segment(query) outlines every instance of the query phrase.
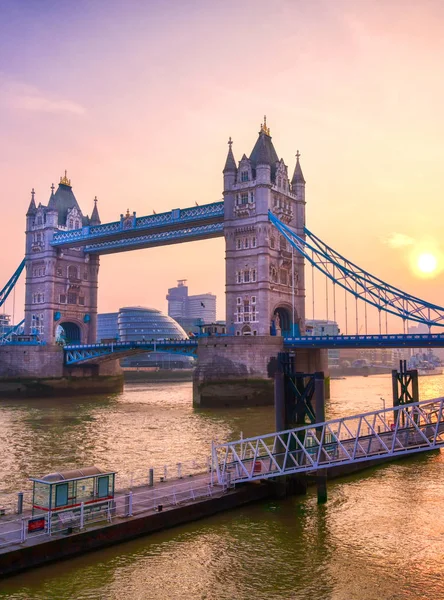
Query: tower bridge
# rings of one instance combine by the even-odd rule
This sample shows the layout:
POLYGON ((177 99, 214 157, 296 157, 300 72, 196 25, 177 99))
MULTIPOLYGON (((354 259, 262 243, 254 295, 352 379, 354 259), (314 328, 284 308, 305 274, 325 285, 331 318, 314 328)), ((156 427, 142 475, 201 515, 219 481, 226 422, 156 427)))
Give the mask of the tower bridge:
MULTIPOLYGON (((265 118, 249 157, 244 153, 239 162, 235 161, 231 138, 223 171, 224 200, 140 217, 128 210, 112 223, 101 223, 96 197, 90 217, 82 211, 66 173, 60 180, 57 190, 52 186, 48 204, 36 203, 34 189, 26 216, 26 257, 0 293, 0 305, 4 303, 25 266, 25 335, 36 335, 40 345, 34 369, 25 370, 25 375, 55 376, 89 363, 98 368, 124 352, 138 352, 140 348, 99 347, 96 343, 97 321, 97 298, 100 255, 224 236, 225 240, 225 266, 227 336, 200 339, 197 345, 198 364, 195 377, 195 402, 204 403, 226 386, 225 400, 241 396, 259 404, 270 396, 270 365, 284 346, 296 349, 298 369, 306 372, 326 369, 325 348, 345 346, 365 347, 441 346, 443 336, 430 329, 444 326, 444 309, 400 290, 365 271, 328 246, 305 226, 305 183, 298 151, 292 173, 276 152, 265 118), (356 302, 356 323, 358 319, 358 301, 364 305, 366 335, 342 336, 318 339, 305 335, 306 265, 323 274, 334 290, 341 289, 356 302), (383 332, 383 314, 399 317, 400 330, 394 338, 383 332), (406 324, 410 321, 427 325, 430 333, 420 339, 406 336, 406 324), (379 317, 379 335, 367 335, 367 308, 377 309, 379 317), (61 327, 68 341, 64 361, 56 340, 61 327)), ((10 347, 0 355, 12 365, 14 350, 10 347)), ((336 296, 332 303, 336 320, 336 296)), ((195 340, 187 348, 187 352, 196 346, 195 340)))

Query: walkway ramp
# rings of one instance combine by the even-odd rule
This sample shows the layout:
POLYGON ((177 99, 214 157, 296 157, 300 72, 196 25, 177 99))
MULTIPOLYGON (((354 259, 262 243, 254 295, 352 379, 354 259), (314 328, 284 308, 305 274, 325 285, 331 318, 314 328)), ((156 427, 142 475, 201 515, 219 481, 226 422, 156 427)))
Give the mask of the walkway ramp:
POLYGON ((293 429, 240 440, 224 444, 213 445, 213 464, 219 483, 228 481, 232 484, 301 473, 309 473, 330 467, 368 461, 376 458, 383 459, 437 449, 444 446, 444 432, 443 397, 430 401, 425 401, 304 426, 293 429))

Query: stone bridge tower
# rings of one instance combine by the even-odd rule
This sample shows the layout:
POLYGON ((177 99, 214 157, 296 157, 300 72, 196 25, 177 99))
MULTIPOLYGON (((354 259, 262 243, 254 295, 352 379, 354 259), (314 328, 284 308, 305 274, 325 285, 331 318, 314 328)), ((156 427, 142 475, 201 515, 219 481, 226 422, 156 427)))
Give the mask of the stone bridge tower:
POLYGON ((74 343, 94 343, 96 339, 97 317, 97 300, 99 257, 86 255, 82 248, 55 249, 50 245, 54 232, 79 229, 85 226, 100 224, 96 198, 91 217, 84 216, 73 193, 71 183, 65 172, 65 176, 61 178, 57 192, 52 184, 51 193, 47 206, 40 204, 36 205, 34 189, 26 216, 26 276, 25 299, 25 334, 38 334, 39 339, 51 344, 60 339, 74 343))
POLYGON ((226 258, 226 308, 227 332, 236 335, 276 335, 305 333, 305 295, 304 262, 300 254, 295 251, 268 220, 269 209, 300 236, 304 236, 305 214, 305 183, 300 164, 298 151, 293 178, 289 180, 288 171, 283 159, 279 159, 275 149, 264 117, 259 136, 249 157, 244 154, 237 166, 233 153, 231 137, 229 141, 229 150, 224 169, 224 186, 226 258))

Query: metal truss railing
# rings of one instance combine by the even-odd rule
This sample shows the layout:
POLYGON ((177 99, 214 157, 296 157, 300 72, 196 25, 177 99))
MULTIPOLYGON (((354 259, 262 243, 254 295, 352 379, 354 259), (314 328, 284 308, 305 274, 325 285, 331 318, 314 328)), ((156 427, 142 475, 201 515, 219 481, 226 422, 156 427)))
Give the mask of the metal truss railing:
POLYGON ((19 278, 25 266, 26 261, 24 258, 12 276, 4 287, 0 292, 0 308, 6 300, 13 289, 19 278))
POLYGON ((444 347, 444 334, 398 334, 394 335, 354 335, 316 336, 284 337, 284 346, 287 348, 338 348, 342 347, 365 348, 389 347, 394 348, 404 347, 409 348, 433 348, 444 347))
POLYGON ((123 237, 119 239, 95 243, 85 246, 83 250, 87 253, 95 253, 102 254, 157 246, 183 242, 214 238, 223 236, 223 223, 214 223, 209 225, 191 226, 175 230, 170 230, 157 233, 134 237, 123 237))
POLYGON ((419 452, 433 450, 444 446, 444 418, 443 411, 444 397, 431 401, 425 401, 333 420, 261 436, 253 437, 213 446, 213 464, 219 483, 229 481, 237 483, 301 473, 308 473, 323 469, 378 459, 388 459, 419 452))
POLYGON ((299 236, 290 228, 279 220, 270 210, 269 219, 278 230, 300 254, 334 283, 338 285, 357 298, 375 307, 380 311, 384 311, 402 318, 424 324, 429 327, 434 326, 444 327, 444 308, 428 302, 407 293, 395 287, 372 275, 347 259, 330 247, 304 227, 305 240, 299 236))
POLYGON ((117 342, 101 344, 77 345, 68 345, 64 346, 65 364, 68 366, 80 363, 88 362, 96 362, 100 359, 103 360, 123 357, 134 354, 150 352, 160 352, 191 356, 195 355, 197 351, 197 340, 193 339, 191 340, 170 340, 138 342, 117 342))
POLYGON ((86 244, 91 241, 103 237, 107 238, 111 236, 114 237, 118 234, 127 235, 134 235, 135 230, 142 232, 151 229, 156 229, 168 227, 177 228, 177 226, 192 224, 196 225, 203 221, 212 221, 216 220, 222 223, 224 216, 224 201, 182 209, 173 209, 172 211, 140 217, 132 216, 128 218, 123 218, 119 221, 93 226, 84 227, 80 229, 67 231, 61 231, 54 234, 51 245, 56 246, 63 246, 69 243, 74 243, 78 245, 82 243, 86 244))
POLYGON ((18 334, 22 332, 25 320, 23 319, 21 322, 11 328, 8 332, 4 334, 0 334, 0 344, 4 344, 9 343, 13 340, 13 336, 18 334))

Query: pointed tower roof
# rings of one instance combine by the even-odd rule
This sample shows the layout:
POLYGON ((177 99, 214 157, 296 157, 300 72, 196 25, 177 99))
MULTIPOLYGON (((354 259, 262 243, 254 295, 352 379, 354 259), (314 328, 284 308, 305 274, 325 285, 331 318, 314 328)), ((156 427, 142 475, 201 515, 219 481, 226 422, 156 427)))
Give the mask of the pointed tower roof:
POLYGON ((270 135, 270 130, 267 126, 266 121, 266 116, 264 116, 264 122, 261 126, 259 133, 259 136, 251 153, 250 158, 253 167, 259 164, 265 164, 271 167, 272 176, 274 176, 276 168, 276 164, 279 160, 270 135))
POLYGON ((296 157, 297 159, 293 176, 291 183, 293 185, 298 183, 302 183, 304 184, 306 183, 303 175, 299 160, 300 155, 299 150, 297 150, 296 157))
MULTIPOLYGON (((65 176, 60 178, 60 182, 57 191, 52 193, 48 205, 48 209, 58 211, 58 225, 65 225, 67 216, 68 210, 76 207, 81 213, 81 210, 73 193, 72 190, 71 180, 67 178, 67 173, 65 169, 65 176)), ((53 190, 53 185, 51 189, 53 190)))
POLYGON ((26 216, 30 216, 36 214, 37 210, 34 197, 35 196, 35 192, 33 187, 32 189, 31 194, 31 199, 30 203, 26 216))
POLYGON ((101 223, 97 207, 97 203, 98 201, 97 196, 95 196, 94 201, 94 208, 91 217, 89 221, 90 225, 100 225, 101 223))
POLYGON ((230 172, 236 172, 237 170, 236 162, 232 151, 232 141, 230 136, 228 143, 229 147, 229 149, 225 165, 223 171, 223 173, 230 172))

